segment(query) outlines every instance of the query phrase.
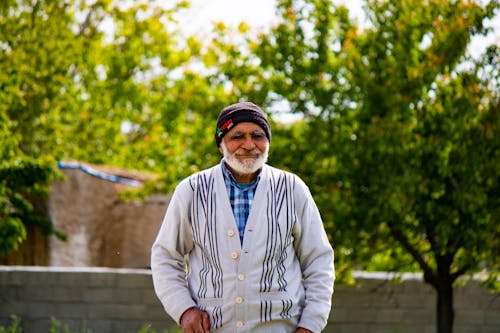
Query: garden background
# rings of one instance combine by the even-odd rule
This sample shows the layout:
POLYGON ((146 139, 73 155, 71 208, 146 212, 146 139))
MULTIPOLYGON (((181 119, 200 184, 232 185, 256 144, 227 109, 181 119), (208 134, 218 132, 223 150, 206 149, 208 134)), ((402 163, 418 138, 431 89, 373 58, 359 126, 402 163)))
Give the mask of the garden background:
POLYGON ((495 39, 475 53, 469 47, 474 36, 489 34, 489 20, 498 15, 499 1, 363 1, 365 21, 352 20, 347 7, 325 0, 285 0, 276 2, 276 21, 266 28, 255 28, 243 22, 234 27, 217 21, 201 36, 182 33, 177 20, 189 3, 175 0, 165 5, 155 1, 117 2, 107 1, 6 0, 0 6, 0 243, 1 255, 15 251, 33 227, 48 237, 71 238, 56 229, 40 203, 57 175, 57 161, 80 161, 148 172, 159 175, 129 196, 145 196, 149 193, 169 193, 180 178, 218 162, 220 158, 213 142, 213 126, 219 109, 235 101, 250 100, 262 106, 272 118, 273 138, 269 164, 296 172, 307 182, 320 208, 329 237, 336 250, 336 271, 339 283, 351 283, 353 270, 409 272, 422 272, 422 280, 436 291, 436 333, 452 333, 454 320, 454 291, 460 279, 475 276, 494 291, 498 286, 500 243, 499 209, 500 162, 499 43, 495 39))

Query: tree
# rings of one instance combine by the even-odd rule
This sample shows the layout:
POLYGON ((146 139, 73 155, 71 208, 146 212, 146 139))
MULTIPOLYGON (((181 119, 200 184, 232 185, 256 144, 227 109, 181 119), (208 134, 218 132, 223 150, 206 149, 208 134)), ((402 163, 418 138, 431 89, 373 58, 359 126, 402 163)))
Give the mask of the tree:
MULTIPOLYGON (((51 178, 49 170, 54 173, 55 161, 67 159, 145 170, 159 173, 163 176, 153 185, 157 188, 169 189, 183 176, 218 159, 205 148, 214 146, 208 122, 213 123, 218 109, 230 98, 221 87, 213 87, 206 77, 191 69, 199 60, 201 43, 194 37, 178 40, 174 15, 188 4, 184 1, 174 1, 167 4, 144 0, 124 4, 107 0, 89 1, 67 1, 47 0, 29 1, 7 0, 0 5, 0 113, 2 119, 1 136, 9 139, 2 147, 2 165, 0 169, 2 184, 0 188, 0 223, 9 230, 9 237, 2 237, 0 241, 5 253, 14 248, 8 239, 14 239, 17 245, 25 238, 24 227, 37 212, 30 208, 29 196, 17 201, 19 191, 26 192, 47 186, 51 178), (20 173, 24 175, 34 172, 31 178, 17 179, 20 173), (19 215, 20 211, 29 212, 31 217, 19 215), (192 136, 193 131, 201 131, 201 136, 192 136), (15 210, 16 220, 10 219, 15 210), (16 184, 24 181, 21 187, 16 184)), ((40 221, 50 230, 51 222, 39 214, 40 221)))
POLYGON ((500 266, 492 254, 500 250, 498 221, 500 202, 497 190, 500 179, 498 164, 500 140, 492 134, 499 130, 498 48, 492 46, 483 58, 474 62, 465 53, 472 36, 486 33, 485 20, 492 17, 500 5, 496 0, 482 5, 467 1, 367 1, 365 9, 369 25, 362 30, 350 19, 347 9, 324 0, 287 1, 279 2, 280 23, 269 32, 255 38, 249 37, 246 45, 235 50, 252 49, 251 54, 233 53, 238 59, 225 62, 221 56, 223 75, 247 96, 257 96, 269 106, 278 101, 285 100, 293 111, 303 113, 304 121, 289 132, 297 141, 296 145, 289 144, 279 156, 294 156, 283 161, 303 175, 311 186, 325 219, 325 224, 336 246, 337 260, 342 272, 353 264, 361 268, 381 267, 392 270, 419 269, 428 283, 437 291, 438 333, 450 333, 453 327, 453 286, 461 275, 483 272, 489 276, 488 282, 495 281, 500 266))
POLYGON ((60 239, 65 237, 54 230, 49 219, 42 215, 32 203, 33 198, 44 194, 47 189, 46 185, 54 176, 54 171, 49 160, 31 158, 22 154, 17 148, 17 139, 9 133, 10 120, 0 112, 0 135, 4 138, 0 150, 0 205, 0 256, 4 256, 17 249, 22 242, 26 239, 28 226, 38 227, 44 235, 56 234, 60 239))

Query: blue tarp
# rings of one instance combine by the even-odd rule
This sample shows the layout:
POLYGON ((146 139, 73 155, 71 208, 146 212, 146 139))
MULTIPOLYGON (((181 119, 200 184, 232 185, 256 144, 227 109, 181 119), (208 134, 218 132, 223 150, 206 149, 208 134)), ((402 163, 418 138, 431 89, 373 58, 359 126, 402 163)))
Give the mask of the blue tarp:
POLYGON ((77 162, 63 162, 59 161, 57 165, 59 169, 77 169, 81 170, 86 173, 104 180, 110 181, 116 183, 124 184, 129 186, 138 187, 142 186, 142 182, 131 179, 118 176, 98 171, 90 167, 77 162))

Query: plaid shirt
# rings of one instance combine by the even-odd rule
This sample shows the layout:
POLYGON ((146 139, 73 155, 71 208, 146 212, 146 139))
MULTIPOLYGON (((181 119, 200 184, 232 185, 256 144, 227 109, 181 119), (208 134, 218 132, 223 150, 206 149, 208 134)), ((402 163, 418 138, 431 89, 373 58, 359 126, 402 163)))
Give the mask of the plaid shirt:
POLYGON ((257 185, 260 178, 260 175, 250 183, 244 184, 239 184, 226 166, 223 161, 222 167, 226 188, 227 189, 236 224, 238 228, 241 245, 243 242, 244 231, 257 185))

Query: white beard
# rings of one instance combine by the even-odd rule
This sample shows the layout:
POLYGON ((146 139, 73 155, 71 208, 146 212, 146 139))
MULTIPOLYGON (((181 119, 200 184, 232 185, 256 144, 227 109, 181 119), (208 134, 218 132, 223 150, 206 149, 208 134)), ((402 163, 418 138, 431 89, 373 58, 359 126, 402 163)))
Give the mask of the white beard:
POLYGON ((254 173, 258 171, 267 161, 269 149, 269 145, 267 142, 264 152, 262 152, 256 148, 249 152, 244 150, 243 148, 240 148, 232 154, 228 151, 224 141, 221 141, 221 147, 223 152, 224 160, 229 166, 233 170, 237 173, 241 175, 249 175, 254 173), (248 158, 241 161, 235 156, 239 153, 251 154, 257 156, 257 158, 248 158))

